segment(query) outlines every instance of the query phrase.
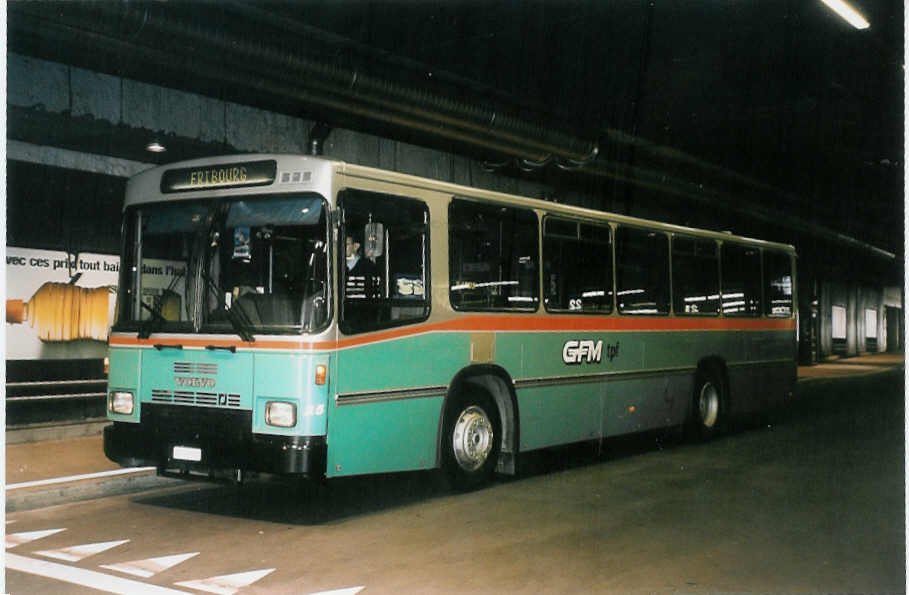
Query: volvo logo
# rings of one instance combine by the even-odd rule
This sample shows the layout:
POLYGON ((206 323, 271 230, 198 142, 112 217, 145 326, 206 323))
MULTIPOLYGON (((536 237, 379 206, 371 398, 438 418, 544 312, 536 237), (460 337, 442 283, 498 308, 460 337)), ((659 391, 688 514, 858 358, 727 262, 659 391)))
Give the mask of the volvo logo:
POLYGON ((216 384, 215 378, 192 377, 182 376, 176 376, 174 379, 177 386, 199 388, 214 388, 216 384))

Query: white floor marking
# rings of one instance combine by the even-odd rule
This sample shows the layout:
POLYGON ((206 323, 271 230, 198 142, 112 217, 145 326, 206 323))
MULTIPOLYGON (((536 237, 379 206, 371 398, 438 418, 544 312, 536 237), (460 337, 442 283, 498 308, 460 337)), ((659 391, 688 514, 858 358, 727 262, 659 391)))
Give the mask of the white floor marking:
POLYGON ((34 553, 43 556, 58 559, 70 562, 76 562, 88 557, 118 546, 131 540, 123 540, 86 544, 53 550, 38 551, 34 553))
POLYGON ((309 595, 354 595, 365 588, 365 586, 354 587, 348 588, 329 591, 325 591, 316 593, 312 593, 309 595))
POLYGON ((126 579, 94 571, 47 561, 34 559, 10 553, 6 553, 6 566, 8 570, 14 570, 78 585, 89 587, 98 590, 125 595, 173 595, 182 594, 187 595, 187 592, 126 579))
POLYGON ((275 570, 275 568, 267 569, 227 575, 216 576, 200 580, 179 582, 174 584, 220 595, 232 595, 242 588, 254 583, 275 570))
POLYGON ((114 564, 99 566, 102 568, 114 570, 140 577, 147 578, 183 562, 199 554, 199 552, 180 554, 132 561, 114 564))
POLYGON ((24 532, 12 534, 6 536, 6 547, 7 549, 54 534, 65 530, 65 528, 55 529, 39 531, 24 532))
POLYGON ((149 471, 154 471, 156 467, 135 467, 92 473, 31 481, 7 485, 5 490, 10 491, 25 488, 57 484, 89 479, 94 479, 122 475, 145 473, 149 471))

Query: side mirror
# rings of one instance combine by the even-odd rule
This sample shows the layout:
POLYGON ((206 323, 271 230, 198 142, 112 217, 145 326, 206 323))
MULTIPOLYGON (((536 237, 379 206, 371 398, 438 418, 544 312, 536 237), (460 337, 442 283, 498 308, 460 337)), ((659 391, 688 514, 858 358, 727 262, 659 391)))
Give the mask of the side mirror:
POLYGON ((371 222, 365 225, 364 230, 364 254, 367 258, 374 259, 382 256, 384 252, 384 224, 371 222))

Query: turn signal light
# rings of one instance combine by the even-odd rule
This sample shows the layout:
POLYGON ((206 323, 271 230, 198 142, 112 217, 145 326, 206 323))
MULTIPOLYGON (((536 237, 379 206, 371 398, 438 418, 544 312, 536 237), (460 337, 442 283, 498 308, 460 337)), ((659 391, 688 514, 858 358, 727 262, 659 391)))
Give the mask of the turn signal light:
POLYGON ((327 380, 327 366, 323 364, 316 365, 315 374, 315 385, 325 385, 327 380))

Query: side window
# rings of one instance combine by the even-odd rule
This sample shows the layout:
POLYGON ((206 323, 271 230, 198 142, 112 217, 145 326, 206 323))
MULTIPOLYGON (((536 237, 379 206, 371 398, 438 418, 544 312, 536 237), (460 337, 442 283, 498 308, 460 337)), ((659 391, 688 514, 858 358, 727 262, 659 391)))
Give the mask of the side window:
POLYGON ((763 266, 765 305, 765 315, 777 317, 791 317, 793 310, 792 274, 790 256, 785 253, 765 250, 763 254, 764 262, 763 266))
POLYGON ((401 325, 423 320, 428 316, 430 307, 428 268, 429 237, 428 212, 426 205, 418 200, 356 190, 345 190, 338 199, 344 216, 340 238, 339 289, 341 305, 340 327, 343 333, 349 334, 401 325))
POLYGON ((543 258, 544 302, 546 309, 553 312, 576 312, 606 314, 611 313, 613 301, 611 228, 604 225, 596 225, 549 217, 544 218, 543 258))
POLYGON ((682 236, 675 236, 672 241, 672 275, 674 312, 678 315, 716 315, 719 311, 719 269, 717 244, 714 240, 682 236))
POLYGON ((459 310, 536 310, 539 302, 538 233, 536 214, 532 210, 476 203, 454 198, 449 209, 449 255, 450 299, 452 306, 459 310))
POLYGON ((616 292, 618 311, 623 314, 665 314, 669 312, 669 244, 667 235, 658 231, 622 226, 616 231, 616 292))
POLYGON ((722 303, 723 313, 728 316, 759 316, 761 311, 761 257, 759 249, 741 245, 725 243, 722 247, 721 265, 722 289, 722 303))

